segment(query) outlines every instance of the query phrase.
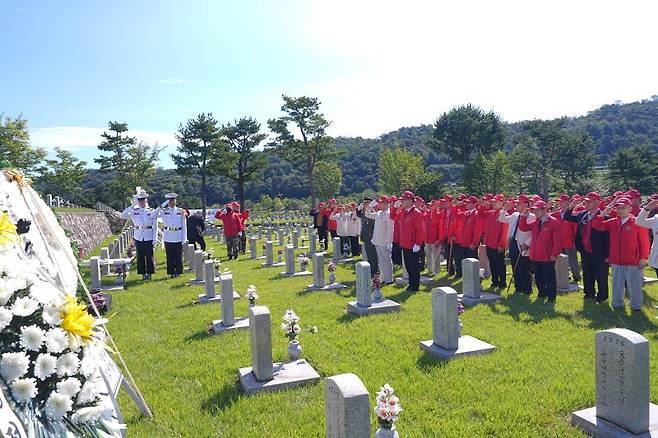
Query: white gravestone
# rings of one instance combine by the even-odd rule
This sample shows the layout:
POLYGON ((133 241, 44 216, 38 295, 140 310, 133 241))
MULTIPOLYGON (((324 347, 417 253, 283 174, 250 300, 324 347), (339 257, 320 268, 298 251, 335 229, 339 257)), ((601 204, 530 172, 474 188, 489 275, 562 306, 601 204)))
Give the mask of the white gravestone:
POLYGON ((302 385, 316 383, 321 379, 319 375, 304 359, 285 363, 272 363, 272 345, 271 318, 269 310, 266 306, 249 307, 249 321, 252 367, 240 368, 238 372, 239 381, 243 390, 247 395, 262 391, 284 390, 298 387, 302 385))
MULTIPOLYGON (((107 263, 102 263, 101 266, 101 275, 104 276, 110 275, 111 273, 110 265, 107 263)), ((106 247, 102 247, 100 251, 101 257, 104 261, 107 261, 110 257, 109 249, 106 247)))
POLYGON ((195 271, 195 248, 193 244, 188 244, 187 246, 188 260, 189 268, 186 270, 189 272, 195 271))
POLYGON ((462 286, 463 294, 459 296, 462 298, 464 306, 470 306, 482 303, 488 303, 497 301, 503 298, 499 295, 482 291, 480 275, 480 263, 478 259, 474 258, 464 258, 462 262, 463 279, 462 286))
POLYGON ((641 335, 628 329, 615 328, 596 332, 596 406, 572 413, 572 423, 594 436, 617 437, 635 436, 650 437, 658 436, 658 406, 650 402, 649 353, 649 341, 641 335))
POLYGON ((200 250, 196 250, 194 254, 195 263, 194 261, 195 269, 195 278, 191 282, 191 284, 203 284, 204 280, 204 266, 205 256, 204 252, 200 250))
POLYGON ((419 346, 432 356, 442 360, 449 360, 457 357, 490 353, 495 350, 495 346, 468 335, 460 336, 460 324, 458 314, 458 293, 450 287, 440 287, 432 290, 432 331, 433 339, 428 341, 422 341, 419 346))
POLYGON ((215 282, 220 280, 215 275, 215 268, 214 264, 212 260, 204 260, 203 264, 204 268, 204 286, 205 294, 198 295, 198 302, 201 304, 205 304, 209 303, 218 302, 221 300, 221 297, 217 296, 215 292, 215 282))
POLYGON ((335 237, 333 240, 333 261, 337 263, 342 257, 342 250, 341 246, 340 239, 339 237, 335 237))
POLYGON ((313 284, 307 286, 309 290, 324 290, 341 289, 347 287, 340 283, 334 283, 326 285, 325 279, 324 268, 324 257, 327 253, 321 252, 312 255, 313 271, 313 284))
POLYGON ((267 267, 272 266, 273 264, 273 245, 272 241, 268 240, 267 240, 265 244, 265 259, 266 261, 260 266, 267 267))
POLYGON ((348 312, 359 316, 364 315, 380 313, 395 312, 400 311, 400 304, 391 300, 382 299, 373 303, 371 283, 371 277, 370 264, 364 260, 355 264, 356 278, 356 294, 357 300, 349 302, 347 308, 348 312))
POLYGON ((560 254, 557 258, 555 262, 556 280, 556 287, 557 291, 563 293, 575 291, 579 290, 578 284, 569 284, 569 259, 568 255, 560 254))
POLYGON ((309 252, 311 256, 317 252, 317 239, 315 234, 311 233, 310 235, 309 233, 309 252))
POLYGON ((370 438, 371 434, 369 394, 362 381, 355 375, 350 373, 330 377, 325 380, 325 392, 326 438, 370 438))
POLYGON ((234 317, 234 301, 230 298, 235 298, 236 292, 233 290, 232 275, 223 275, 220 277, 221 293, 221 315, 222 319, 213 321, 213 331, 216 335, 227 331, 245 329, 249 327, 249 318, 245 317, 234 317))
POLYGON ((102 286, 101 281, 100 258, 96 256, 90 258, 89 263, 91 278, 91 285, 90 289, 95 290, 100 290, 102 286))
POLYGON ((299 244, 300 232, 296 230, 292 232, 292 245, 295 249, 299 248, 299 244))
POLYGON ((257 246, 258 242, 256 238, 254 237, 250 237, 250 258, 252 259, 256 259, 257 257, 257 246))
POLYGON ((278 240, 278 244, 279 246, 283 246, 284 244, 284 234, 283 230, 277 230, 278 240))

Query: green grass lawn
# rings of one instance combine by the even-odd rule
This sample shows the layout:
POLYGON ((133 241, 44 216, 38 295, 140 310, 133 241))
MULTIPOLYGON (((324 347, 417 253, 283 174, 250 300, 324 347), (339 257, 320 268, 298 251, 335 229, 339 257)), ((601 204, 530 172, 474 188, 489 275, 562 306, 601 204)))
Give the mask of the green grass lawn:
MULTIPOLYGON (((278 328, 285 310, 292 307, 300 317, 302 327, 318 326, 319 334, 302 333, 303 355, 323 377, 350 372, 359 376, 370 392, 372 402, 379 387, 388 382, 396 389, 404 409, 397 426, 401 437, 582 436, 569 422, 570 412, 595 404, 594 371, 594 334, 598 330, 621 326, 639 332, 654 343, 657 335, 654 305, 658 292, 657 285, 646 286, 645 312, 633 315, 583 301, 581 293, 559 296, 554 308, 534 302, 534 298, 509 294, 499 303, 468 308, 462 318, 465 333, 493 344, 498 348, 494 354, 442 363, 433 361, 420 350, 418 341, 431 339, 431 288, 440 285, 462 289, 442 274, 434 284, 422 286, 419 293, 406 293, 402 287, 385 286, 384 295, 403 304, 401 313, 354 318, 345 313, 346 302, 354 297, 354 266, 338 266, 337 279, 350 287, 338 292, 306 292, 313 277, 279 278, 282 268, 260 268, 260 260, 252 261, 243 256, 237 261, 223 262, 233 273, 234 288, 242 295, 250 283, 258 287, 259 304, 268 306, 272 315, 274 361, 285 361, 287 341, 278 328)), ((163 252, 158 250, 158 271, 152 282, 140 283, 134 273, 129 278, 129 290, 113 292, 114 308, 109 327, 154 415, 153 420, 142 417, 124 392, 119 399, 131 436, 148 437, 173 436, 212 437, 322 437, 325 431, 323 383, 291 391, 242 396, 237 381, 237 368, 251 366, 249 331, 243 331, 214 336, 205 333, 211 320, 220 318, 220 305, 191 305, 203 287, 184 285, 194 274, 172 280, 166 277, 163 252)), ((658 382, 658 349, 651 348, 651 381, 658 382)), ((235 316, 246 316, 248 303, 243 297, 235 302, 235 316)), ((225 255, 224 247, 212 241, 216 254, 225 255)), ((652 400, 658 400, 658 385, 652 385, 652 400)), ((374 434, 376 423, 374 412, 371 418, 374 434)))

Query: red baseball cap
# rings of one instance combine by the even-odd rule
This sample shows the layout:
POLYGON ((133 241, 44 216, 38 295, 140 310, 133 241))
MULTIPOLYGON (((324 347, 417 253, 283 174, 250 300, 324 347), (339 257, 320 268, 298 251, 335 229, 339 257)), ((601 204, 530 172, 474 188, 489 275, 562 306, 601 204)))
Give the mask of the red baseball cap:
POLYGON ((543 200, 539 200, 535 202, 534 201, 533 208, 536 209, 545 209, 547 208, 547 204, 543 200))
POLYGON ((631 199, 640 199, 641 197, 641 195, 639 191, 635 189, 630 189, 626 194, 630 196, 631 199))
POLYGON ((454 199, 453 198, 451 195, 447 194, 446 194, 443 199, 445 201, 450 202, 454 199))
POLYGON ((419 196, 415 196, 414 199, 415 202, 425 202, 423 198, 419 196))
POLYGON ((410 200, 414 200, 415 197, 412 191, 406 191, 401 195, 401 199, 405 200, 410 199, 410 200))
POLYGON ((468 203, 476 203, 478 202, 478 198, 472 195, 468 197, 467 200, 468 203))
POLYGON ((542 200, 541 196, 535 194, 530 197, 530 200, 534 202, 541 200, 542 200))
POLYGON ((398 201, 398 198, 396 196, 392 196, 388 198, 388 200, 390 203, 394 203, 394 202, 398 201))
POLYGON ((615 207, 622 206, 630 206, 631 204, 631 200, 625 197, 621 197, 623 198, 618 199, 615 205, 615 207))
POLYGON ((350 207, 357 207, 357 204, 354 202, 353 201, 350 205, 350 207))
POLYGON ((574 194, 571 198, 571 200, 581 200, 582 198, 583 197, 579 194, 574 194))
POLYGON ((613 196, 618 197, 626 194, 625 192, 619 191, 615 191, 613 194, 613 196))
POLYGON ((502 194, 498 194, 494 196, 494 200, 497 201, 503 201, 505 200, 505 196, 502 194))
POLYGON ((459 200, 457 201, 461 201, 464 200, 467 196, 464 194, 460 194, 457 199, 459 200))
POLYGON ((585 200, 586 201, 599 201, 601 200, 601 196, 596 192, 590 192, 586 195, 585 200))
POLYGON ((571 200, 571 198, 570 196, 566 194, 563 194, 559 196, 558 200, 562 202, 566 202, 571 200))
POLYGON ((486 200, 489 200, 494 199, 494 195, 490 193, 486 193, 484 196, 485 201, 486 200))
POLYGON ((331 198, 329 201, 329 203, 336 203, 336 199, 335 198, 331 198))
POLYGON ((378 200, 379 203, 387 203, 389 202, 389 198, 385 196, 380 196, 378 200))
POLYGON ((519 203, 529 203, 530 199, 525 195, 521 194, 523 195, 519 195, 517 199, 519 203))
POLYGON ((323 207, 325 204, 324 202, 320 202, 317 204, 319 207, 323 207))

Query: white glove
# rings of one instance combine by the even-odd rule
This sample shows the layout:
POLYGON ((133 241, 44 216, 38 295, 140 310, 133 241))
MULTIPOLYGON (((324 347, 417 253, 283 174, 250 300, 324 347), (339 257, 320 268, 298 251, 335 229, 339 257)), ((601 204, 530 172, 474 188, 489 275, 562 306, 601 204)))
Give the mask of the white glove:
POLYGON ((387 243, 387 248, 390 252, 392 249, 393 245, 394 244, 390 243, 388 245, 387 243))
POLYGON ((420 251, 420 246, 415 244, 412 249, 413 252, 416 253, 420 251))
POLYGON ((167 200, 165 200, 161 205, 162 209, 163 208, 167 206, 169 201, 167 200))
POLYGON ((371 207, 369 208, 374 208, 377 204, 378 203, 377 200, 372 200, 369 205, 371 207))

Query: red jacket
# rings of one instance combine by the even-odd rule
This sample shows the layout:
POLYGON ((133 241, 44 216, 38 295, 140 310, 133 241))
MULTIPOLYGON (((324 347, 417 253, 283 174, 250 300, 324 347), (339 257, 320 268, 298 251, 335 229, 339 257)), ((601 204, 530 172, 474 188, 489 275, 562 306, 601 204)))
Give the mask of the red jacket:
POLYGON ((459 231, 457 238, 457 243, 463 247, 475 247, 479 246, 482 234, 482 221, 478 214, 478 210, 458 212, 459 231))
POLYGON ((442 240, 447 240, 449 241, 451 237, 455 237, 455 240, 459 234, 458 207, 452 206, 447 209, 442 209, 440 213, 441 217, 441 224, 440 222, 441 229, 440 233, 442 240))
POLYGON ((414 245, 424 245, 425 233, 424 219, 422 213, 413 206, 409 211, 400 210, 397 214, 397 221, 400 225, 400 229, 399 244, 402 249, 412 249, 414 245))
POLYGON ((216 211, 215 218, 223 221, 224 229, 224 235, 227 237, 233 237, 238 235, 238 233, 242 231, 242 221, 239 214, 234 212, 228 212, 224 213, 221 211, 216 211))
POLYGON ((400 241, 400 221, 398 215, 399 212, 397 208, 393 207, 390 207, 389 215, 392 220, 394 221, 394 225, 393 242, 395 243, 399 243, 400 241))
POLYGON ((496 209, 490 210, 482 210, 478 213, 484 222, 483 226, 484 230, 484 241, 486 246, 493 249, 507 248, 508 244, 508 224, 498 221, 499 214, 500 210, 496 209))
POLYGON ((428 215, 427 213, 425 227, 426 225, 426 236, 425 241, 429 244, 434 244, 441 240, 440 231, 440 224, 441 220, 440 216, 440 212, 433 209, 428 215))
POLYGON ((559 226, 560 231, 559 232, 562 249, 571 249, 575 247, 575 241, 576 233, 578 228, 578 224, 574 222, 563 220, 564 211, 559 210, 552 214, 552 217, 558 221, 560 225, 559 226))
POLYGON ((334 210, 330 208, 326 208, 322 210, 322 215, 327 217, 328 219, 328 229, 332 231, 336 231, 337 229, 337 221, 329 218, 333 211, 334 210))
POLYGON ((639 266, 640 259, 648 259, 650 247, 649 242, 649 238, 645 228, 640 227, 635 224, 635 217, 631 215, 623 226, 621 224, 621 219, 617 217, 605 220, 600 214, 592 222, 592 227, 597 230, 602 231, 607 231, 610 237, 609 242, 609 246, 610 250, 608 259, 610 264, 620 265, 639 266))
POLYGON ((552 258, 556 258, 560 255, 562 250, 560 238, 560 223, 554 218, 547 214, 544 223, 538 219, 531 224, 527 224, 527 216, 522 216, 519 218, 518 229, 525 232, 531 231, 532 235, 529 252, 529 258, 534 261, 543 262, 550 262, 552 258))

